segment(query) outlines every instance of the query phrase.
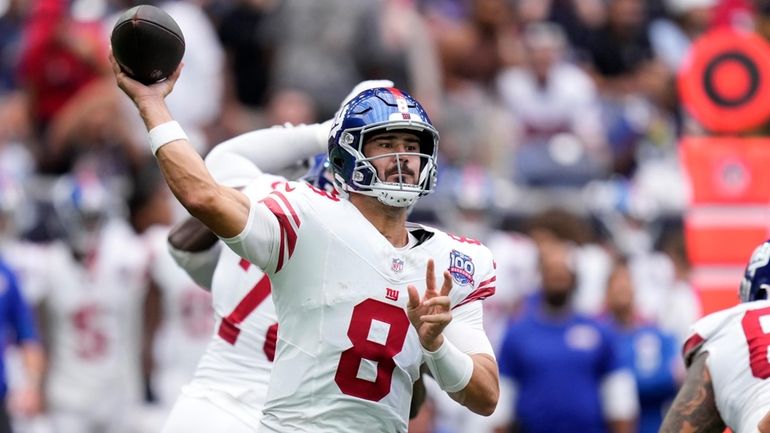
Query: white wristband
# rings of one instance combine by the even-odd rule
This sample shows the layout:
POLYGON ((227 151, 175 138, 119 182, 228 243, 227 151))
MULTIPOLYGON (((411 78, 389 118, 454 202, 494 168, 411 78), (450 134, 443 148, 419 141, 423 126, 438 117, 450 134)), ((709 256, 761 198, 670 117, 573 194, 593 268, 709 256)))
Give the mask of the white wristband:
POLYGON ((447 392, 456 392, 465 388, 470 381, 473 372, 474 364, 470 355, 462 352, 447 339, 445 337, 442 344, 435 352, 431 352, 423 347, 424 360, 437 383, 438 383, 441 389, 447 392))
POLYGON ((157 154, 158 149, 164 145, 177 140, 188 140, 188 138, 184 131, 177 121, 169 121, 152 128, 149 132, 149 136, 150 144, 153 155, 157 154))

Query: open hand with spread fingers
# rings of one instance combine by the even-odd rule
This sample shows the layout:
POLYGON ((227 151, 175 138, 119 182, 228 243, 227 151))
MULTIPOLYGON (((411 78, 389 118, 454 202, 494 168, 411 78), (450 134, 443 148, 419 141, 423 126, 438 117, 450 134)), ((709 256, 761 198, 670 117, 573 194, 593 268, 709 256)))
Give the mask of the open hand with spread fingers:
POLYGON ((432 259, 427 262, 426 277, 426 290, 421 300, 417 288, 413 285, 407 286, 409 301, 407 305, 407 314, 412 324, 417 331, 422 346, 429 351, 436 351, 443 342, 442 332, 452 319, 449 294, 452 287, 452 278, 448 271, 443 272, 443 283, 439 292, 436 287, 435 265, 432 259))

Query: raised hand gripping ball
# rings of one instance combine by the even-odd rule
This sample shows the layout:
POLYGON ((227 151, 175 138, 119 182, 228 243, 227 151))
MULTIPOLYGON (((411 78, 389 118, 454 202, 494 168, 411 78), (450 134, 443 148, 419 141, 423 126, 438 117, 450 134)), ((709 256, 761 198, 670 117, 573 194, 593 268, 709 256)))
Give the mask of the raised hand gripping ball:
POLYGON ((127 10, 120 16, 112 31, 111 40, 113 55, 123 71, 128 75, 144 84, 151 84, 165 79, 175 71, 182 59, 185 49, 185 43, 183 34, 177 23, 166 12, 159 8, 151 5, 140 5, 127 10))

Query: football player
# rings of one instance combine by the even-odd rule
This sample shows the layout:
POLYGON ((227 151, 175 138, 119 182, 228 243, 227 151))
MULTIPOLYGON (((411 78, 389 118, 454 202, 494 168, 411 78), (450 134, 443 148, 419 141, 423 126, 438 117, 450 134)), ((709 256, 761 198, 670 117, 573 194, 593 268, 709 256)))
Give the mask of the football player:
POLYGON ((690 329, 690 335, 684 345, 683 353, 688 370, 686 378, 661 426, 660 433, 686 432, 722 432, 726 426, 736 433, 756 432, 760 421, 770 408, 770 382, 765 380, 770 377, 770 362, 768 358, 768 346, 770 342, 770 302, 767 297, 770 286, 770 241, 766 241, 755 249, 747 265, 739 290, 740 305, 710 314, 696 322, 690 329))
MULTIPOLYGON (((266 394, 275 347, 277 320, 272 300, 265 290, 269 282, 262 271, 244 261, 228 248, 221 248, 218 238, 196 219, 191 218, 175 228, 169 235, 169 246, 178 264, 188 271, 202 286, 211 288, 215 310, 216 331, 191 383, 184 390, 166 424, 165 433, 184 432, 203 426, 210 432, 256 431, 266 394)), ((296 161, 310 152, 325 149, 329 123, 294 127, 276 127, 247 133, 220 144, 207 157, 205 162, 218 182, 240 189, 258 178, 268 187, 286 182, 284 178, 263 174, 262 170, 273 172, 289 172, 296 161)), ((325 191, 334 192, 325 151, 308 159, 308 171, 302 179, 325 191)), ((358 85, 350 95, 355 97, 361 89, 392 84, 388 81, 367 81, 358 85)), ((422 400, 413 398, 411 414, 415 414, 422 400)), ((417 392, 424 396, 420 387, 417 392)))
POLYGON ((480 300, 494 293, 494 268, 491 254, 485 246, 432 229, 406 223, 407 208, 432 190, 435 182, 438 134, 418 102, 397 88, 380 88, 363 91, 339 112, 329 137, 329 158, 342 198, 303 183, 287 182, 268 192, 257 187, 240 191, 216 183, 163 102, 181 72, 181 67, 166 81, 147 87, 127 77, 112 58, 113 69, 119 86, 135 103, 150 133, 150 142, 169 186, 184 206, 248 262, 260 267, 270 276, 272 293, 281 329, 260 431, 358 431, 364 425, 372 431, 406 431, 413 383, 419 378, 419 366, 424 360, 441 387, 476 413, 491 414, 498 400, 497 364, 483 329, 480 300), (444 271, 440 288, 435 281, 436 260, 444 271))
POLYGON ((89 170, 59 178, 53 190, 56 213, 63 223, 67 235, 65 242, 57 242, 37 254, 37 260, 44 263, 45 269, 34 287, 36 291, 26 293, 38 307, 43 324, 42 330, 49 355, 49 362, 45 385, 46 406, 55 431, 61 433, 102 432, 126 432, 133 422, 129 415, 141 402, 140 341, 140 314, 146 288, 147 255, 144 246, 125 220, 112 213, 112 195, 107 185, 89 170))

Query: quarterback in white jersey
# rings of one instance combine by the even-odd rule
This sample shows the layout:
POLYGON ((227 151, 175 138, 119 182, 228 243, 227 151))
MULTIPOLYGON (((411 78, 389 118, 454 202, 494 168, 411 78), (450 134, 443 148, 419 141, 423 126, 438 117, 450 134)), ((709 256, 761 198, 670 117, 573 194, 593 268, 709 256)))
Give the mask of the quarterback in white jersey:
POLYGON ((770 302, 767 297, 770 286, 770 241, 766 241, 755 250, 747 266, 740 288, 741 304, 709 315, 701 319, 692 326, 683 350, 688 370, 688 375, 661 427, 661 433, 680 432, 722 432, 727 425, 734 433, 756 433, 758 424, 770 408, 770 362, 767 349, 770 344, 770 302))
POLYGON ((153 150, 170 189, 187 210, 248 261, 264 269, 271 278, 273 298, 280 323, 274 367, 260 431, 360 431, 362 426, 376 432, 406 431, 413 382, 418 378, 420 364, 424 361, 443 390, 474 412, 487 415, 493 413, 499 395, 497 364, 483 330, 480 304, 474 301, 494 293, 494 265, 489 249, 422 227, 406 226, 407 209, 421 196, 431 192, 435 184, 438 135, 423 108, 410 96, 395 88, 370 89, 359 94, 340 111, 329 139, 329 156, 337 184, 348 197, 342 199, 304 184, 288 183, 266 197, 254 197, 216 183, 163 102, 181 73, 181 67, 166 81, 146 87, 127 76, 111 56, 111 61, 118 86, 135 102, 149 132, 153 150), (443 271, 443 284, 438 288, 434 272, 436 261, 443 271))
MULTIPOLYGON (((274 355, 277 336, 277 319, 270 293, 270 280, 261 270, 222 245, 199 221, 192 219, 176 227, 169 236, 169 246, 177 263, 204 287, 211 288, 216 330, 190 384, 185 387, 165 427, 165 433, 186 432, 207 422, 208 431, 227 432, 248 428, 255 431, 261 417, 274 355), (234 424, 233 417, 240 421, 234 424)), ((262 185, 265 195, 286 178, 264 174, 262 170, 279 173, 295 166, 299 160, 311 160, 311 169, 303 179, 320 187, 332 188, 323 173, 325 156, 317 153, 325 151, 329 124, 274 127, 250 132, 229 140, 215 147, 206 158, 207 165, 217 182, 240 189, 251 183, 262 185)), ((361 89, 392 82, 368 81, 359 84, 354 90, 353 97, 361 89)))

